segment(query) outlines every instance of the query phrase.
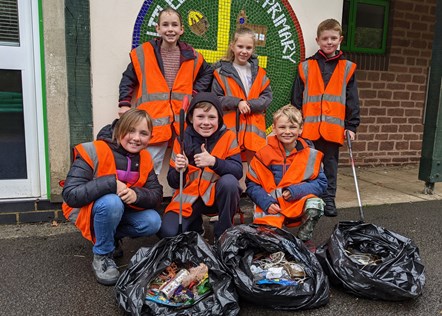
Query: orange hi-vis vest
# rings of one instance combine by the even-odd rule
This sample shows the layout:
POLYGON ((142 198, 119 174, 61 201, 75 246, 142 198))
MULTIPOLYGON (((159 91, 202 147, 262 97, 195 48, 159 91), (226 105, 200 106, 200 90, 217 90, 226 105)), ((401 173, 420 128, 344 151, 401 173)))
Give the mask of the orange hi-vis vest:
MULTIPOLYGON (((240 115, 239 130, 236 132, 236 110, 225 111, 223 115, 224 124, 231 130, 237 133, 238 142, 241 150, 247 149, 256 152, 266 144, 266 136, 265 113, 253 113, 246 115, 240 115)), ((270 81, 266 74, 266 71, 259 66, 257 76, 254 81, 247 96, 243 90, 233 78, 221 75, 220 72, 221 68, 216 69, 214 72, 214 76, 222 88, 226 96, 232 96, 247 100, 259 98, 260 94, 269 86, 270 81)))
MULTIPOLYGON (((107 175, 117 175, 114 156, 111 149, 104 141, 99 140, 92 142, 84 143, 77 145, 74 149, 74 157, 81 156, 94 171, 94 178, 96 178, 107 175)), ((74 222, 85 238, 95 243, 95 237, 93 233, 92 209, 94 204, 93 202, 80 208, 72 208, 63 201, 62 208, 64 217, 69 221, 74 222)), ((144 186, 148 178, 149 173, 153 168, 152 158, 147 150, 142 150, 140 153, 139 179, 132 185, 127 182, 127 187, 140 187, 144 186)), ((140 208, 128 205, 134 209, 139 210, 140 208)))
POLYGON ((346 90, 348 82, 354 73, 357 65, 347 60, 339 60, 327 86, 325 88, 318 62, 314 60, 306 60, 299 65, 299 73, 304 85, 303 101, 302 110, 304 122, 302 137, 312 140, 317 140, 322 136, 325 140, 343 145, 344 141, 344 137, 346 105, 346 90))
POLYGON ((170 89, 162 73, 155 56, 154 48, 151 43, 146 42, 131 51, 130 55, 139 84, 136 93, 136 103, 137 107, 144 110, 151 116, 153 123, 153 129, 152 138, 150 144, 158 143, 170 140, 172 136, 171 123, 175 130, 175 134, 179 135, 179 112, 182 107, 182 102, 186 95, 190 101, 192 97, 193 85, 204 59, 200 53, 196 52, 196 59, 183 61, 176 76, 172 89, 170 89))
MULTIPOLYGON (((206 206, 212 206, 215 199, 215 188, 217 180, 221 177, 210 168, 206 166, 203 170, 197 167, 189 164, 184 186, 182 200, 182 214, 185 218, 191 216, 193 203, 200 197, 201 197, 206 206)), ((210 155, 223 159, 240 153, 236 138, 234 133, 228 130, 219 138, 210 155)), ((176 190, 170 202, 165 211, 166 212, 172 211, 178 213, 180 208, 180 201, 179 190, 176 190)), ((180 147, 179 142, 175 139, 174 148, 170 163, 171 167, 175 168, 175 161, 176 155, 180 153, 180 147)))
MULTIPOLYGON (((301 182, 315 179, 319 175, 323 154, 319 151, 309 147, 303 139, 299 138, 298 141, 302 143, 304 149, 297 151, 295 148, 288 157, 290 166, 283 176, 279 184, 276 185, 273 173, 268 167, 272 164, 284 164, 285 157, 281 157, 281 153, 276 153, 274 149, 268 145, 260 150, 251 161, 247 175, 247 178, 261 186, 266 192, 277 200, 282 212, 278 214, 266 214, 257 204, 254 213, 254 224, 265 224, 280 228, 284 225, 291 227, 300 225, 305 202, 308 198, 317 197, 311 193, 298 200, 292 201, 285 200, 282 195, 284 188, 301 182)), ((276 136, 269 136, 268 142, 275 142, 276 136)))

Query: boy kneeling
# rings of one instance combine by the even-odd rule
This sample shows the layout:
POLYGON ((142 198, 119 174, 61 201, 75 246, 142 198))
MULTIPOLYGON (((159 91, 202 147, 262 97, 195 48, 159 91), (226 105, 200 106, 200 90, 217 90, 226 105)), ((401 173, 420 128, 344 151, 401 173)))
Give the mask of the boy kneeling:
POLYGON ((286 105, 275 112, 273 116, 273 134, 267 138, 267 145, 256 153, 250 164, 246 180, 247 188, 246 192, 256 205, 254 213, 254 223, 271 225, 280 228, 284 225, 288 227, 300 226, 297 237, 303 241, 311 251, 316 251, 312 239, 313 230, 319 218, 323 215, 324 203, 318 196, 322 195, 327 187, 327 180, 321 165, 323 154, 313 148, 312 142, 306 139, 300 138, 303 124, 301 112, 292 105, 286 105))

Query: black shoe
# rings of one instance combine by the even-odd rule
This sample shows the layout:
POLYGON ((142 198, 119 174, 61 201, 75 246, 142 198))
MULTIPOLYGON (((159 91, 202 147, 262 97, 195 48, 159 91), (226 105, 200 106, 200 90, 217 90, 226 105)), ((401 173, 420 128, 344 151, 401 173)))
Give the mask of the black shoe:
POLYGON ((117 281, 120 275, 116 265, 112 258, 112 253, 105 255, 99 255, 95 254, 93 259, 92 266, 93 271, 98 283, 105 285, 114 285, 117 281))
POLYGON ((122 247, 123 242, 122 239, 115 239, 114 245, 115 243, 115 248, 113 254, 113 258, 116 259, 123 257, 124 253, 122 247))
POLYGON ((324 215, 328 217, 335 217, 337 216, 337 212, 334 200, 324 200, 324 201, 326 204, 324 210, 324 215))

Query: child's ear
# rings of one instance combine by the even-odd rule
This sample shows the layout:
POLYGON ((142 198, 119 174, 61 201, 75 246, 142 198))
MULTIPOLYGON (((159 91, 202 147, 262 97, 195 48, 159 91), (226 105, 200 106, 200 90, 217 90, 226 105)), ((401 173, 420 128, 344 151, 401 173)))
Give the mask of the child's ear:
POLYGON ((340 36, 339 44, 341 44, 344 38, 344 36, 340 36))

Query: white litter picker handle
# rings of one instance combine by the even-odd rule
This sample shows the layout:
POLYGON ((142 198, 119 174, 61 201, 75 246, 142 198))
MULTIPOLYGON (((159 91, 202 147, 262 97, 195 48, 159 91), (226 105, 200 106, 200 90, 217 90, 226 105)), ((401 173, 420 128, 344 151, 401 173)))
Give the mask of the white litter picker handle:
POLYGON ((359 207, 360 219, 363 223, 365 221, 364 219, 364 215, 362 207, 362 204, 360 196, 359 187, 356 173, 354 160, 352 150, 352 146, 351 141, 350 134, 348 130, 346 130, 346 136, 349 153, 351 164, 354 180, 355 186, 358 202, 359 207))

